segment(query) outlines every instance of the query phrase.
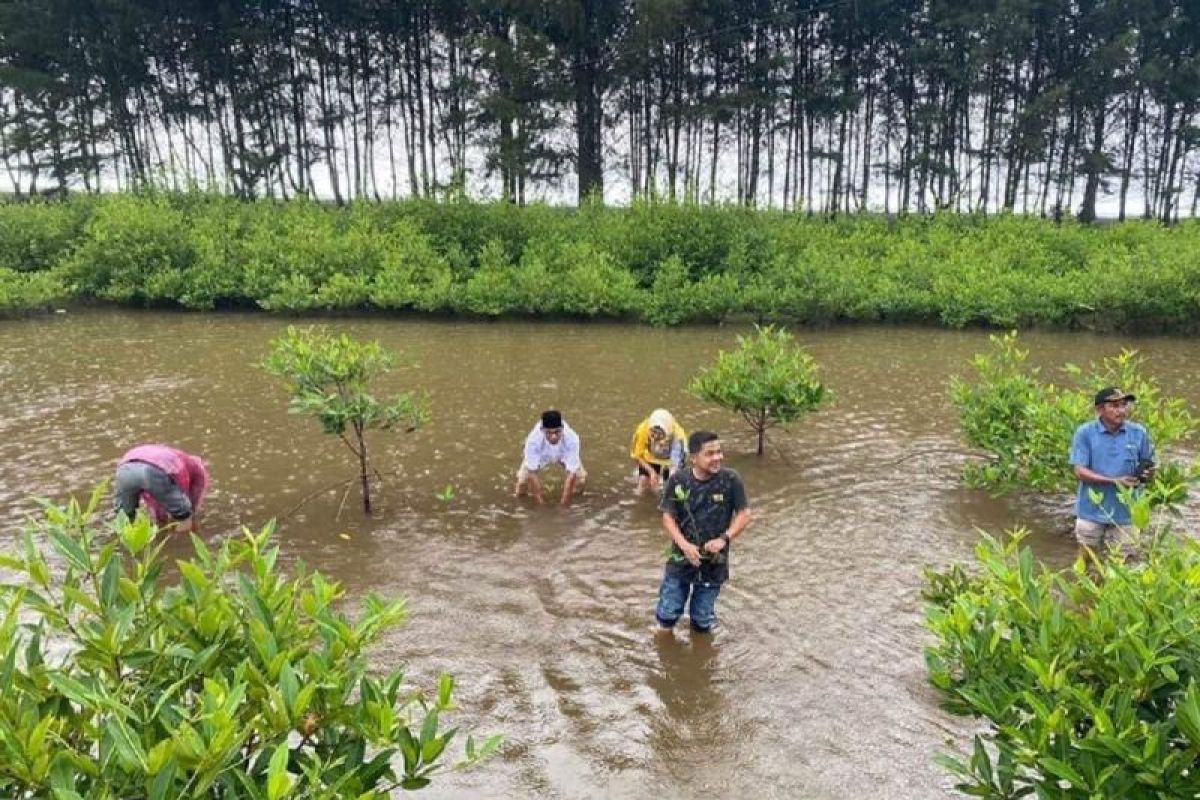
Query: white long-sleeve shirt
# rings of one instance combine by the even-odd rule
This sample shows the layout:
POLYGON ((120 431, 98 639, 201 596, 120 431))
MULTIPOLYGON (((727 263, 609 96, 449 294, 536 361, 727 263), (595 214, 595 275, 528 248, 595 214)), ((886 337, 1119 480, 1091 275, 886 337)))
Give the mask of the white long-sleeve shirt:
POLYGON ((576 432, 564 422, 562 434, 557 444, 552 444, 545 438, 540 421, 531 431, 525 440, 523 466, 527 471, 537 471, 550 464, 561 463, 568 473, 578 472, 581 468, 580 441, 576 432))

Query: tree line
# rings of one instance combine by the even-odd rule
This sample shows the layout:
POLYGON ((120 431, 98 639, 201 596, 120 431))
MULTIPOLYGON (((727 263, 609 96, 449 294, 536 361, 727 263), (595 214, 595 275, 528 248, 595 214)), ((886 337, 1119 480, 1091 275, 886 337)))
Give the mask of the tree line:
POLYGON ((1102 197, 1114 196, 1118 215, 1174 220, 1200 205, 1200 9, 1184 0, 401 0, 226 0, 7 0, 0 3, 0 157, 9 184, 19 194, 194 184, 248 198, 325 194, 337 201, 492 192, 516 204, 574 187, 580 199, 608 192, 702 203, 726 202, 821 212, 1013 211, 1093 220, 1102 197))

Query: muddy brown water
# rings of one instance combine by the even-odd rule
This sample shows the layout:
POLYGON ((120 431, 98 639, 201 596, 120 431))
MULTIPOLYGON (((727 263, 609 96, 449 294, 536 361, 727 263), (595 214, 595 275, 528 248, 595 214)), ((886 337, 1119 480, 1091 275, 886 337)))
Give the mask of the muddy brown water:
MULTIPOLYGON (((86 311, 0 323, 0 537, 11 545, 36 494, 61 499, 109 477, 117 456, 134 442, 162 440, 205 455, 215 476, 202 534, 213 541, 280 515, 281 553, 344 581, 353 597, 369 591, 408 597, 412 619, 374 655, 381 664, 409 663, 413 682, 430 685, 443 669, 458 675, 462 710, 456 721, 478 733, 503 732, 503 754, 476 771, 444 777, 423 795, 430 797, 648 797, 931 798, 955 796, 951 782, 931 760, 951 737, 964 741, 972 725, 942 712, 924 678, 920 567, 967 558, 979 533, 1026 524, 1042 558, 1065 563, 1073 547, 1062 531, 1064 504, 1017 497, 997 499, 959 485, 958 472, 968 457, 945 393, 946 380, 987 344, 987 333, 884 327, 797 329, 796 335, 822 365, 835 403, 776 438, 762 459, 734 419, 687 396, 686 380, 745 329, 717 326, 663 330, 632 325, 339 319, 325 322, 354 336, 376 338, 403 357, 383 388, 422 387, 430 394, 433 420, 417 433, 374 435, 376 462, 389 476, 373 518, 363 518, 356 493, 319 490, 354 474, 350 458, 310 419, 287 415, 284 388, 255 365, 288 321, 265 316, 86 311), (652 615, 665 540, 650 498, 634 498, 628 443, 635 424, 657 405, 671 409, 688 429, 711 428, 726 435, 727 462, 743 474, 757 519, 734 554, 733 575, 718 604, 720 627, 713 637, 655 638, 652 615), (522 440, 542 409, 554 406, 580 434, 590 482, 570 509, 532 507, 510 497, 522 440)), ((1038 364, 1078 363, 1134 345, 1144 353, 1165 389, 1200 407, 1200 343, 1193 339, 1034 333, 1022 336, 1038 364)))

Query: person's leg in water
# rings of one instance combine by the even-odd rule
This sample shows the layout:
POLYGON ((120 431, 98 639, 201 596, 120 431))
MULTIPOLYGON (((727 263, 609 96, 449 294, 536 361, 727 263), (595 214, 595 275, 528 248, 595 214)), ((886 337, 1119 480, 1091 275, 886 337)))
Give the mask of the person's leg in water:
POLYGON ((517 483, 514 493, 514 497, 521 497, 528 489, 528 493, 536 503, 541 504, 545 501, 542 494, 542 488, 538 471, 528 470, 523 464, 519 469, 517 475, 517 483))
POLYGON ((138 462, 128 462, 118 466, 113 486, 113 507, 114 515, 124 513, 127 519, 131 520, 135 517, 141 493, 147 488, 144 473, 149 465, 138 462))
POLYGON ((691 587, 691 597, 689 605, 690 624, 693 631, 700 633, 709 633, 716 623, 715 605, 721 589, 721 584, 714 582, 703 582, 698 579, 691 587))
POLYGON ((1077 519, 1074 532, 1079 548, 1078 555, 1089 564, 1089 568, 1094 568, 1096 559, 1106 557, 1110 552, 1118 551, 1128 560, 1136 560, 1141 556, 1128 526, 1099 523, 1083 519, 1077 519))
POLYGON ((650 480, 649 473, 643 465, 638 463, 636 473, 636 483, 635 494, 639 496, 645 493, 649 485, 650 480))
POLYGON ((667 564, 664 569, 655 615, 661 633, 672 633, 676 623, 683 612, 688 599, 689 591, 691 587, 690 572, 694 569, 687 565, 667 564))
POLYGON ((650 464, 649 469, 643 463, 639 463, 637 469, 637 484, 635 492, 639 497, 649 489, 660 493, 670 472, 669 467, 657 464, 650 464))

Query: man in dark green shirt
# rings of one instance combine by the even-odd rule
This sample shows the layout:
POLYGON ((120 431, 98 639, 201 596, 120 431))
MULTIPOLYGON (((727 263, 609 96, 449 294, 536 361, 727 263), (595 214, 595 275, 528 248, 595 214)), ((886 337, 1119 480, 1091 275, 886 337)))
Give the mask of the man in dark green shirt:
POLYGON ((751 515, 743 482, 735 471, 724 468, 721 443, 716 433, 698 430, 687 440, 692 467, 672 473, 664 489, 659 507, 665 532, 672 541, 671 553, 665 568, 655 615, 662 629, 671 631, 687 605, 692 630, 707 632, 715 623, 715 604, 722 585, 729 576, 729 553, 732 540, 741 534, 750 520, 751 515))

